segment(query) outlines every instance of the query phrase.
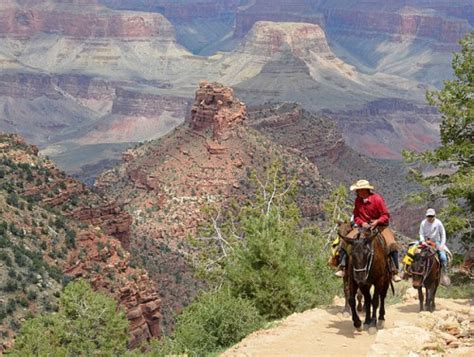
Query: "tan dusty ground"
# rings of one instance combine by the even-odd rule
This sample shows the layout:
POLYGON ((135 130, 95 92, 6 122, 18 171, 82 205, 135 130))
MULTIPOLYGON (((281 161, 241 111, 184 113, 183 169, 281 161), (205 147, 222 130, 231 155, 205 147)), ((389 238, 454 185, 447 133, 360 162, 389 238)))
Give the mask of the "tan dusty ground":
MULTIPOLYGON (((410 342, 414 334, 420 337, 416 340, 421 341, 421 335, 426 335, 424 345, 428 342, 428 336, 432 333, 429 328, 423 330, 415 326, 420 320, 417 301, 411 300, 404 303, 389 306, 386 315, 386 323, 384 332, 379 331, 376 335, 371 335, 366 331, 359 332, 354 329, 349 315, 341 313, 342 307, 336 306, 325 309, 314 309, 298 314, 293 314, 276 327, 270 329, 257 331, 221 355, 221 357, 238 356, 346 356, 376 356, 380 355, 391 356, 398 356, 403 355, 418 356, 418 354, 410 354, 410 346, 415 342, 410 342), (377 334, 381 334, 377 340, 377 347, 376 342, 377 334)), ((452 312, 461 313, 470 318, 472 330, 473 306, 470 300, 455 300, 437 299, 437 311, 448 309, 448 313, 452 312)), ((462 356, 474 356, 474 349, 471 339, 467 347, 445 350, 451 354, 462 356)))

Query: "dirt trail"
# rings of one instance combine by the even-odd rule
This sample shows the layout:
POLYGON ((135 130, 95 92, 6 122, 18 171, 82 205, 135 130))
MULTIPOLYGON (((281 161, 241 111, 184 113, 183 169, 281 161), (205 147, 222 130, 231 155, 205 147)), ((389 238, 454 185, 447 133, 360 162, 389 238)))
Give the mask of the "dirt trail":
POLYGON ((292 315, 273 328, 257 331, 220 356, 226 357, 233 356, 400 356, 419 356, 411 351, 421 352, 421 355, 434 355, 441 353, 462 356, 474 356, 473 328, 474 312, 472 301, 466 300, 457 300, 437 299, 437 311, 433 314, 425 312, 419 315, 417 302, 411 293, 404 303, 388 306, 385 329, 378 331, 376 335, 371 335, 366 331, 359 332, 354 329, 349 315, 342 313, 342 306, 334 306, 327 309, 315 309, 292 315))

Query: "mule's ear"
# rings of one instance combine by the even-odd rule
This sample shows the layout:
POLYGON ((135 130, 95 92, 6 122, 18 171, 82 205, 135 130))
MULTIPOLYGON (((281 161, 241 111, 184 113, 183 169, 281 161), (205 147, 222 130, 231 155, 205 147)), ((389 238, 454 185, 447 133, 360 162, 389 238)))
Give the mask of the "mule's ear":
POLYGON ((339 237, 344 240, 347 244, 353 244, 353 239, 350 238, 343 235, 339 233, 338 232, 339 237))

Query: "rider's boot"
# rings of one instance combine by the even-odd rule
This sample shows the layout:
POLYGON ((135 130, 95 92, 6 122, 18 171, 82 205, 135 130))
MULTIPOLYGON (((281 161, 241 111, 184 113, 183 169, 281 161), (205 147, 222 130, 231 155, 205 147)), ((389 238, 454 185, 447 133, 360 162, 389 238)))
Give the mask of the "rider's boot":
POLYGON ((341 262, 339 266, 339 270, 335 273, 336 276, 342 278, 345 276, 345 272, 347 256, 346 251, 345 253, 344 249, 341 249, 339 255, 340 253, 340 258, 341 262))
POLYGON ((443 263, 441 273, 441 277, 440 281, 441 285, 442 285, 446 287, 451 285, 451 283, 450 279, 448 275, 447 264, 445 263, 443 263))
POLYGON ((399 282, 402 280, 400 276, 398 275, 399 269, 398 252, 397 250, 393 250, 390 254, 390 256, 393 262, 395 268, 393 272, 392 279, 395 282, 399 282))

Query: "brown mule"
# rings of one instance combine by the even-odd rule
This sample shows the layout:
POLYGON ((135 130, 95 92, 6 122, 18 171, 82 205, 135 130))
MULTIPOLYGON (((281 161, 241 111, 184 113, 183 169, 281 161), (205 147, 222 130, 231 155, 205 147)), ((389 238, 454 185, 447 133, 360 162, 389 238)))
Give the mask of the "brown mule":
POLYGON ((432 312, 435 310, 435 295, 440 282, 441 274, 441 266, 435 249, 429 246, 424 246, 421 250, 414 255, 413 261, 408 270, 409 273, 412 277, 412 282, 413 288, 417 289, 420 303, 420 311, 426 310, 432 312), (424 305, 423 301, 423 293, 422 289, 424 286, 426 290, 426 301, 424 305))
POLYGON ((365 317, 364 326, 366 326, 371 334, 375 333, 377 328, 383 328, 385 317, 385 300, 389 286, 391 283, 391 276, 388 258, 385 253, 383 238, 379 233, 378 229, 370 230, 359 228, 357 235, 352 239, 343 235, 339 235, 347 244, 351 245, 351 253, 348 260, 349 304, 351 308, 353 324, 356 328, 360 330, 362 324, 357 312, 356 305, 356 294, 359 288, 364 297, 365 317), (374 292, 372 297, 370 293, 370 288, 374 285, 374 292), (378 324, 377 321, 377 309, 379 309, 378 324))

